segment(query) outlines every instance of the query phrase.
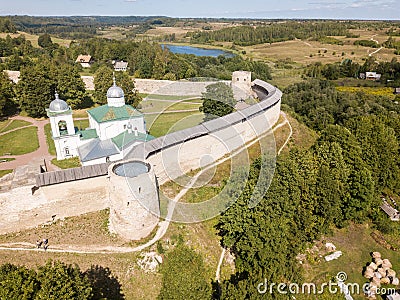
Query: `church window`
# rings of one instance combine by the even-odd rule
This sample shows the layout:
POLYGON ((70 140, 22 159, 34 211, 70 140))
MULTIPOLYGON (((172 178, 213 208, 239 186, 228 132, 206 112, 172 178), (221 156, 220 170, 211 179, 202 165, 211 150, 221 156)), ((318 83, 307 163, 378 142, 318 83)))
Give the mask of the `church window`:
POLYGON ((65 147, 64 150, 66 156, 70 155, 69 147, 65 147))

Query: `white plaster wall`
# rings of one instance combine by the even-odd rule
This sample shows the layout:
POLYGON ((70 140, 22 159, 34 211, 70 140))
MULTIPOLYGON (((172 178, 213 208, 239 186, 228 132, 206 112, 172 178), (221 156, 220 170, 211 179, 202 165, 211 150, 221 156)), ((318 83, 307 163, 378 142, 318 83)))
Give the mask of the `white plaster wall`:
POLYGON ((139 117, 137 118, 133 118, 129 120, 116 121, 100 123, 97 131, 100 139, 103 140, 109 139, 114 137, 118 135, 127 130, 126 125, 127 127, 128 123, 132 124, 132 130, 136 127, 139 132, 143 133, 147 132, 146 131, 144 124, 144 119, 143 117, 139 117))
POLYGON ((78 135, 73 135, 75 136, 66 136, 54 139, 55 146, 57 155, 57 160, 60 160, 72 157, 79 156, 78 150, 78 146, 80 143, 80 139, 78 135), (67 146, 69 150, 69 154, 66 154, 65 149, 67 146))
POLYGON ((63 121, 65 121, 67 123, 67 127, 68 135, 72 135, 75 134, 75 130, 74 125, 72 114, 71 112, 70 112, 63 115, 59 115, 50 117, 50 122, 53 136, 56 137, 60 136, 59 128, 58 126, 58 122, 63 121))

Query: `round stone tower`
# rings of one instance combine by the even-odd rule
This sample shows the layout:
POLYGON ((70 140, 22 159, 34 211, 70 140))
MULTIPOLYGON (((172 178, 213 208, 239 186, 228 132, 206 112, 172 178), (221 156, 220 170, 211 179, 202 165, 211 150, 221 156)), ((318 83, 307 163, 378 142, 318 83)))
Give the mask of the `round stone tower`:
POLYGON ((109 176, 109 191, 110 207, 109 230, 128 240, 138 240, 148 236, 158 223, 160 213, 158 192, 155 174, 150 165, 142 161, 136 160, 134 161, 119 162, 111 165, 108 172, 109 176))

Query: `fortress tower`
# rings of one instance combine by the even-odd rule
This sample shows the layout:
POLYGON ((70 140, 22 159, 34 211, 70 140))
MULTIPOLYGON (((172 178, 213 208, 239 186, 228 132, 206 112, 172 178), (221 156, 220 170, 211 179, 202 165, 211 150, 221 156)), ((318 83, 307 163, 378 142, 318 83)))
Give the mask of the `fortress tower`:
POLYGON ((138 240, 149 235, 158 223, 160 214, 159 202, 159 198, 155 174, 150 164, 137 160, 132 161, 117 163, 110 166, 108 171, 109 177, 109 194, 110 206, 109 231, 115 233, 128 240, 138 240))
POLYGON ((251 72, 249 71, 236 71, 232 73, 232 84, 237 87, 251 94, 252 90, 251 72))

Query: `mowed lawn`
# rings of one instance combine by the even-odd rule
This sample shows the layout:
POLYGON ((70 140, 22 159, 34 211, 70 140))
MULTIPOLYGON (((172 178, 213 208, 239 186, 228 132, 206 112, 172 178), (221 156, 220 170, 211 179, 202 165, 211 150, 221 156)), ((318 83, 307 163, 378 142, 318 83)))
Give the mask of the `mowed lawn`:
POLYGON ((201 123, 204 117, 204 114, 199 112, 182 112, 178 113, 169 113, 158 115, 145 115, 146 124, 147 128, 151 135, 158 137, 162 136, 168 133, 192 127, 197 125, 201 123))
POLYGON ((184 101, 180 102, 175 102, 177 103, 166 101, 149 100, 141 102, 142 106, 143 107, 139 110, 144 113, 152 113, 168 111, 187 110, 198 110, 201 105, 201 100, 199 99, 198 98, 197 102, 188 102, 184 101))
POLYGON ((20 127, 32 125, 32 123, 22 120, 6 120, 0 122, 0 133, 6 132, 20 127))
POLYGON ((26 128, 20 129, 0 136, 0 155, 17 155, 26 154, 34 151, 39 148, 39 144, 37 132, 37 127, 33 126, 26 128))

